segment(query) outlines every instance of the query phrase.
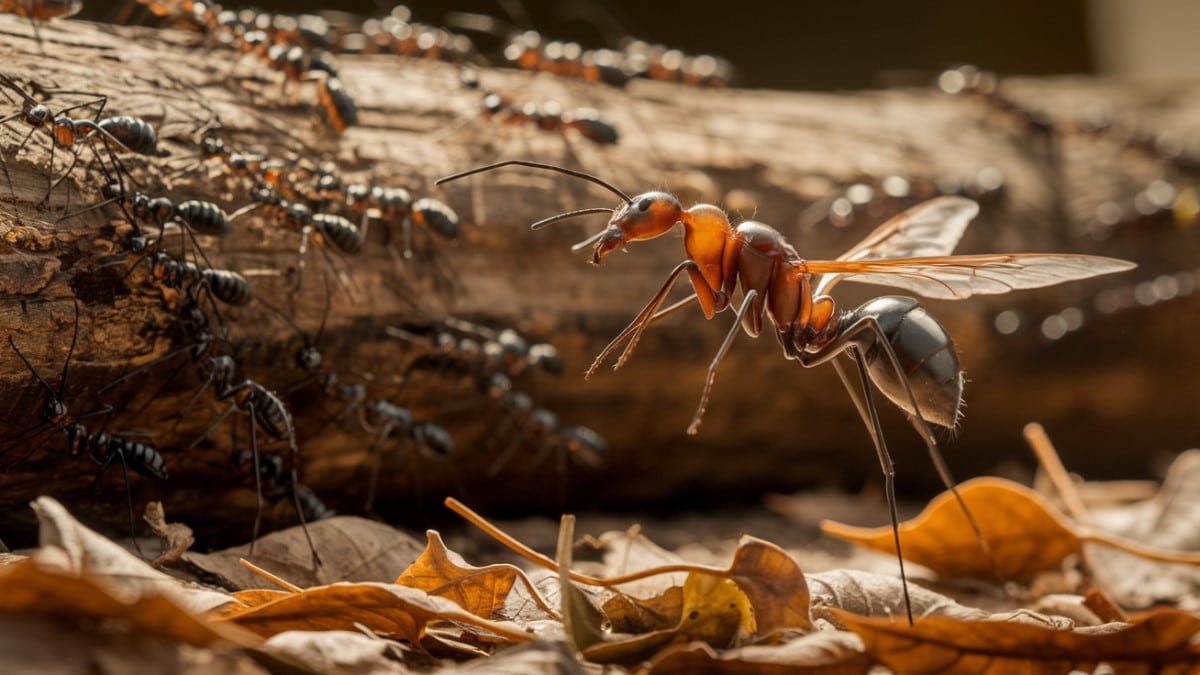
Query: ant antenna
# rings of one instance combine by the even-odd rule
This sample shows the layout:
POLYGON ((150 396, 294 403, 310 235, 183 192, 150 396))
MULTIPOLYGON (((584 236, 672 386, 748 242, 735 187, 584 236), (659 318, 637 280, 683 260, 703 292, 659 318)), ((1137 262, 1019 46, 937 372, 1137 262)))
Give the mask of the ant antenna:
POLYGON ((49 393, 56 398, 61 395, 55 394, 54 389, 50 387, 46 381, 41 376, 32 366, 28 360, 18 348, 12 335, 8 335, 8 340, 14 352, 35 377, 49 393))
POLYGON ((62 370, 57 397, 61 398, 65 390, 65 384, 67 380, 69 364, 76 346, 78 334, 79 322, 78 302, 74 301, 75 319, 72 341, 62 370))
POLYGON ((535 230, 540 229, 550 224, 575 217, 597 213, 613 213, 613 209, 601 207, 589 208, 581 209, 549 217, 531 224, 531 229, 535 230))
POLYGON ((609 183, 597 177, 587 173, 555 165, 527 160, 507 160, 475 168, 443 177, 435 181, 436 186, 475 174, 492 170, 506 166, 516 165, 558 172, 595 183, 619 196, 628 204, 632 204, 632 200, 628 195, 609 183))

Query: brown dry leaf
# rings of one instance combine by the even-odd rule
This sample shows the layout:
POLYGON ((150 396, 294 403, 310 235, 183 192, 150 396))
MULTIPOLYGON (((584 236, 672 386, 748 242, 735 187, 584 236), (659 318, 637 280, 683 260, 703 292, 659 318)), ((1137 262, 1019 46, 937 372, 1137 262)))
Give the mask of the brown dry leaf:
POLYGON ((1200 628, 1200 618, 1175 610, 1159 610, 1134 618, 1130 624, 1112 624, 1073 630, 1060 630, 1030 623, 1002 621, 965 621, 942 617, 922 618, 912 627, 902 620, 860 617, 848 612, 832 610, 837 620, 862 638, 868 654, 878 663, 898 672, 914 675, 967 673, 979 675, 1019 672, 1031 675, 1063 675, 1074 670, 1094 670, 1100 663, 1107 663, 1116 674, 1191 673, 1200 667, 1200 645, 1194 644, 1200 628))
POLYGON ((779 630, 790 629, 809 631, 813 629, 810 613, 810 597, 805 575, 793 558, 775 544, 750 536, 742 536, 729 569, 729 577, 750 600, 755 627, 750 633, 755 636, 764 636, 779 630))
POLYGON ((38 615, 100 620, 118 620, 147 635, 162 637, 196 646, 208 645, 221 640, 228 640, 244 646, 254 646, 260 641, 240 630, 211 625, 193 616, 163 595, 151 592, 145 593, 129 589, 104 587, 91 577, 81 578, 45 567, 33 560, 0 569, 0 612, 21 616, 38 615))
MULTIPOLYGON (((217 643, 200 648, 144 632, 138 626, 121 621, 105 621, 102 630, 97 630, 95 621, 75 621, 46 616, 0 614, 0 673, 52 675, 65 674, 145 675, 167 673, 174 675, 269 675, 273 671, 262 664, 263 658, 231 643, 217 643)), ((289 670, 275 669, 276 675, 287 672, 297 675, 307 672, 293 668, 289 670)))
MULTIPOLYGON (((855 570, 834 570, 806 576, 812 595, 812 604, 819 616, 825 608, 838 608, 861 616, 882 617, 906 616, 902 581, 897 577, 855 570)), ((989 615, 983 610, 963 605, 948 597, 911 583, 908 588, 914 617, 935 616, 946 616, 961 619, 982 619, 989 615)))
POLYGON ((38 517, 40 547, 31 557, 43 567, 56 570, 67 576, 87 575, 102 579, 112 586, 137 595, 148 594, 160 594, 170 598, 173 603, 190 612, 200 613, 230 602, 231 598, 226 594, 189 584, 152 568, 144 561, 110 540, 84 526, 72 517, 63 505, 50 497, 39 497, 32 505, 38 517))
MULTIPOLYGON (((944 577, 969 577, 1018 581, 1027 581, 1038 572, 1058 567, 1064 558, 1081 550, 1081 541, 1074 531, 1040 495, 1014 482, 991 477, 969 480, 958 487, 958 491, 979 525, 991 551, 990 556, 984 551, 958 503, 949 491, 935 497, 918 517, 900 524, 900 535, 904 558, 927 567, 944 577)), ((860 528, 823 520, 821 527, 826 534, 892 555, 895 549, 892 527, 860 528)))
MULTIPOLYGON (((537 600, 541 600, 532 583, 520 568, 506 564, 497 564, 480 567, 469 566, 456 554, 448 550, 437 531, 428 529, 426 550, 395 580, 396 584, 424 590, 431 595, 446 597, 473 614, 485 618, 507 618, 505 611, 517 581, 521 579, 525 592, 537 600)), ((543 601, 539 603, 550 616, 556 616, 543 601)))
POLYGON ((147 503, 142 517, 161 540, 163 550, 151 564, 155 567, 160 567, 177 563, 194 542, 193 531, 188 527, 180 523, 167 523, 164 510, 161 502, 155 501, 147 503))
MULTIPOLYGON (((341 581, 362 582, 392 582, 398 570, 403 570, 415 560, 423 549, 421 543, 409 535, 385 524, 357 517, 337 516, 308 524, 309 531, 322 557, 324 565, 314 570, 308 545, 302 530, 298 526, 263 536, 257 541, 252 561, 303 587, 317 586, 341 581)), ((222 579, 227 588, 275 588, 272 584, 243 567, 238 561, 247 557, 248 547, 244 545, 209 554, 187 553, 184 559, 207 573, 222 579)))
POLYGON ((706 643, 698 642, 673 646, 663 650, 654 657, 647 666, 638 671, 638 675, 690 675, 696 673, 707 673, 717 675, 864 675, 870 671, 873 663, 864 652, 861 640, 853 634, 841 631, 823 631, 799 636, 779 646, 751 646, 727 650, 719 653, 706 643))
POLYGON ((379 583, 338 583, 308 589, 299 593, 287 593, 274 601, 212 617, 214 621, 232 623, 265 637, 269 637, 288 630, 355 630, 357 623, 381 635, 399 637, 417 645, 425 633, 426 626, 433 621, 455 621, 495 633, 513 642, 531 641, 532 636, 511 624, 489 621, 467 612, 451 601, 409 587, 379 583))
POLYGON ((506 649, 492 657, 476 659, 457 666, 452 665, 437 671, 438 675, 458 675, 462 673, 485 673, 489 675, 585 675, 585 669, 564 641, 540 640, 506 649))
POLYGON ((656 596, 646 599, 642 599, 623 594, 615 595, 605 602, 601 610, 615 633, 632 633, 668 629, 678 624, 682 615, 683 597, 682 586, 675 586, 656 596))
POLYGON ((390 657, 394 643, 357 632, 345 631, 289 631, 275 635, 261 645, 259 651, 293 662, 300 663, 316 672, 328 675, 385 675, 397 673, 408 673, 412 671, 390 657))

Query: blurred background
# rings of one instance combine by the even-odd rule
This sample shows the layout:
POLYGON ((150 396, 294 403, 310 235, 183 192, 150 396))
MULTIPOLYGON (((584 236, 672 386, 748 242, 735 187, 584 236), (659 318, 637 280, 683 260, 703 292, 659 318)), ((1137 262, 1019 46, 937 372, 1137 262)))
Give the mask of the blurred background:
MULTIPOLYGON (((798 90, 856 89, 903 84, 926 84, 935 72, 950 64, 968 62, 1004 75, 1103 74, 1153 78, 1195 75, 1200 71, 1200 41, 1195 40, 1195 28, 1200 25, 1200 3, 1184 0, 1066 0, 1050 3, 1028 0, 982 3, 933 0, 899 3, 852 0, 836 3, 785 3, 760 0, 734 3, 699 3, 692 0, 460 0, 455 2, 417 0, 407 3, 416 21, 443 24, 449 12, 471 12, 490 16, 523 28, 532 28, 558 39, 573 39, 587 46, 612 46, 623 35, 664 43, 691 53, 713 53, 731 60, 738 70, 738 86, 798 90)), ((293 13, 327 10, 333 3, 311 0, 294 1, 260 0, 255 7, 293 13)), ((335 4, 342 11, 366 15, 383 15, 393 3, 358 0, 335 4)), ((102 20, 112 7, 89 2, 83 16, 102 20)), ((225 2, 230 8, 244 3, 225 2)))

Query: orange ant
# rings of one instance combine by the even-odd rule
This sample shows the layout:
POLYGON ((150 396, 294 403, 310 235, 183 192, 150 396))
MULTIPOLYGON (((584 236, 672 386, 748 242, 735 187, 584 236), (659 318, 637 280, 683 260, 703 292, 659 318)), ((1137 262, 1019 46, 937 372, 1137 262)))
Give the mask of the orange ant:
POLYGON ((83 7, 82 0, 0 0, 0 13, 8 13, 16 16, 30 19, 36 41, 41 49, 43 44, 38 24, 56 18, 63 18, 72 16, 80 12, 83 7))
MULTIPOLYGON (((883 472, 909 621, 912 617, 899 539, 893 467, 876 410, 871 385, 903 411, 925 444, 944 484, 957 495, 949 469, 938 448, 931 426, 953 428, 959 420, 964 378, 950 335, 913 297, 879 296, 852 310, 839 310, 829 292, 841 281, 850 280, 896 287, 933 299, 958 299, 1042 287, 1132 269, 1135 265, 1125 260, 1073 254, 1016 254, 950 255, 979 207, 967 198, 942 197, 923 202, 892 218, 835 261, 804 260, 775 228, 748 220, 734 227, 722 208, 702 203, 685 209, 671 193, 652 191, 632 197, 596 176, 558 166, 511 159, 438 179, 438 185, 474 174, 513 165, 558 172, 595 183, 622 198, 618 208, 586 208, 549 217, 533 224, 533 229, 583 215, 610 212, 608 227, 573 247, 577 251, 592 245, 592 263, 599 266, 607 255, 631 242, 656 238, 683 224, 686 259, 674 268, 662 287, 629 325, 605 347, 586 372, 589 378, 615 349, 627 342, 613 369, 622 367, 650 323, 698 301, 707 320, 732 306, 730 301, 740 281, 743 297, 732 326, 709 367, 700 403, 686 432, 697 433, 719 365, 741 327, 752 337, 761 333, 764 313, 772 322, 786 358, 807 367, 832 363, 872 438, 883 472), (659 311, 677 279, 686 272, 695 293, 659 311), (837 356, 848 355, 857 369, 858 385, 837 356)), ((983 536, 960 497, 959 502, 984 546, 983 536)))

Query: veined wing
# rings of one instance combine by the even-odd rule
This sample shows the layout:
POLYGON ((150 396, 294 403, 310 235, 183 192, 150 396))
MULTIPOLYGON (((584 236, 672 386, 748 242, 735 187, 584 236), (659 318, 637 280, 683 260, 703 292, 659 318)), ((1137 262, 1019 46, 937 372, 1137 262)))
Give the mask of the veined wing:
POLYGON ((834 278, 900 288, 932 299, 965 299, 974 295, 1001 294, 1015 290, 1036 288, 1128 270, 1137 267, 1134 263, 1120 259, 1074 254, 985 254, 978 255, 895 258, 867 260, 807 261, 799 264, 797 271, 825 275, 838 275, 834 278))
MULTIPOLYGON (((861 241, 839 257, 840 261, 949 256, 958 244, 968 224, 978 214, 979 206, 972 200, 954 196, 944 196, 920 203, 887 220, 861 241)), ((838 282, 837 276, 823 276, 814 285, 816 294, 824 294, 838 282)))

